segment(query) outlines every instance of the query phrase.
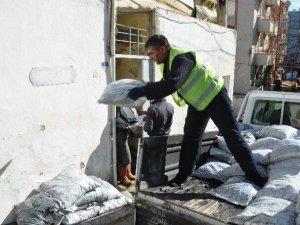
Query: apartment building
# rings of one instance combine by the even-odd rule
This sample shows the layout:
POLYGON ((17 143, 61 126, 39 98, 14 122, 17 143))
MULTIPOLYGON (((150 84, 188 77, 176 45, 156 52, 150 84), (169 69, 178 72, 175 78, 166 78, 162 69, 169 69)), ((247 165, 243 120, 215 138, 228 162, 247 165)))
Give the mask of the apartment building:
POLYGON ((281 65, 286 54, 287 44, 286 32, 288 28, 288 12, 289 2, 285 2, 278 0, 262 0, 254 1, 240 0, 237 4, 237 46, 236 59, 235 78, 234 93, 238 95, 240 94, 244 95, 255 86, 258 78, 262 78, 263 85, 272 87, 275 79, 279 79, 282 73, 282 69, 281 65))
POLYGON ((298 78, 296 77, 300 75, 300 34, 300 10, 296 11, 297 10, 289 12, 289 21, 288 40, 288 44, 287 53, 285 61, 286 67, 286 79, 293 79, 298 78))
POLYGON ((260 0, 254 1, 240 0, 236 2, 236 11, 235 9, 237 38, 234 90, 234 95, 233 100, 235 112, 237 112, 246 93, 251 90, 256 89, 262 86, 267 90, 272 90, 275 83, 281 85, 281 78, 283 74, 283 66, 284 60, 287 50, 287 38, 286 33, 288 29, 288 8, 290 4, 289 1, 271 0, 260 0))

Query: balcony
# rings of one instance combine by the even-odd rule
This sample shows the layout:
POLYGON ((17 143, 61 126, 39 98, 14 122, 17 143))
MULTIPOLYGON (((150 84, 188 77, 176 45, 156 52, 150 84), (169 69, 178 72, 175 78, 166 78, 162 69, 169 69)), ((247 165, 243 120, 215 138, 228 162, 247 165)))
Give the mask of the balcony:
POLYGON ((257 65, 268 66, 266 65, 271 65, 275 64, 272 62, 274 61, 273 58, 273 52, 269 50, 262 50, 261 47, 260 47, 255 50, 255 64, 257 65))
POLYGON ((268 7, 275 6, 276 7, 280 5, 280 0, 265 0, 265 2, 266 6, 270 6, 268 7))
POLYGON ((277 27, 276 26, 272 20, 268 18, 259 18, 258 21, 258 32, 264 32, 271 35, 276 35, 277 31, 277 27))

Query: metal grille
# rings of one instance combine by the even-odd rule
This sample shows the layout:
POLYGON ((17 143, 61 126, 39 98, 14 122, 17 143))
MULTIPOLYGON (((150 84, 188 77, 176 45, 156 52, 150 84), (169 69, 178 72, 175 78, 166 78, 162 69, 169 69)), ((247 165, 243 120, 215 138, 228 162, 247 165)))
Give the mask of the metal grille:
POLYGON ((148 38, 149 34, 148 30, 135 27, 132 27, 120 24, 116 24, 116 30, 115 34, 116 36, 115 40, 116 48, 116 54, 138 55, 145 55, 144 46, 145 43, 148 38))

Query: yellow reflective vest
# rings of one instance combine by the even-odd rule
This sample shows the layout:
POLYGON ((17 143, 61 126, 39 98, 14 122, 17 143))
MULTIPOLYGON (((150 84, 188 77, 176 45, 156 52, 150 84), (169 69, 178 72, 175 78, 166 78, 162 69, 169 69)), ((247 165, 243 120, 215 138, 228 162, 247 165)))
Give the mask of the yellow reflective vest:
MULTIPOLYGON (((222 76, 218 76, 214 70, 214 69, 205 65, 199 55, 189 50, 176 48, 172 47, 170 51, 169 58, 169 70, 171 70, 173 60, 176 56, 185 53, 190 52, 195 55, 196 62, 195 66, 185 81, 181 86, 176 92, 172 94, 173 99, 177 105, 181 106, 185 106, 185 101, 200 111, 205 109, 212 100, 219 92, 222 88, 224 84, 224 80, 222 76), (182 97, 180 99, 179 95, 182 97)), ((160 64, 160 69, 163 75, 164 68, 164 64, 160 64)))

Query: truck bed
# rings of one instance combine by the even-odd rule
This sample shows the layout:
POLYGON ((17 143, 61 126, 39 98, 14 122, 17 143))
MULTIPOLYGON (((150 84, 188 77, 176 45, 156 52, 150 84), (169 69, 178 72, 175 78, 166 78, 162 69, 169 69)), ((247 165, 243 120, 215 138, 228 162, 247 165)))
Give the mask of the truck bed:
POLYGON ((220 185, 218 182, 194 179, 195 178, 189 178, 181 187, 171 187, 165 186, 149 188, 142 190, 138 193, 137 210, 137 225, 142 224, 188 224, 210 224, 226 224, 226 219, 231 216, 238 215, 244 208, 229 203, 225 201, 212 197, 208 194, 206 192, 220 185), (174 219, 174 214, 182 215, 174 219), (158 216, 153 217, 153 213, 158 216))
MULTIPOLYGON (((136 201, 136 225, 157 225, 161 224, 168 225, 178 225, 183 224, 196 225, 222 225, 226 224, 226 218, 242 213, 243 207, 237 206, 211 196, 206 192, 217 187, 222 183, 211 180, 202 180, 190 177, 186 182, 179 187, 172 187, 166 186, 166 180, 172 178, 177 173, 180 145, 182 138, 172 136, 163 141, 158 139, 154 140, 148 139, 141 142, 142 161, 142 165, 139 165, 140 171, 137 182, 138 186, 136 201), (155 169, 156 173, 160 169, 164 168, 160 175, 160 179, 151 177, 151 172, 147 171, 149 168, 154 167, 149 165, 151 160, 147 151, 155 152, 156 150, 162 153, 163 149, 166 153, 165 157, 164 164, 155 169), (155 181, 153 185, 153 180, 155 181)), ((203 164, 210 147, 215 143, 215 133, 210 133, 205 136, 202 142, 202 154, 199 162, 203 164)), ((157 152, 155 155, 156 162, 154 164, 159 160, 157 152)))

